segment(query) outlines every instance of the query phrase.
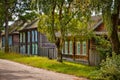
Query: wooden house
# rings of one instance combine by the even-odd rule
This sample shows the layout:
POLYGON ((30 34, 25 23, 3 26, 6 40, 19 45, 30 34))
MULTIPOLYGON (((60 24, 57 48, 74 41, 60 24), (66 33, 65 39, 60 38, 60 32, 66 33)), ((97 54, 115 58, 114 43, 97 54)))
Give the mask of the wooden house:
MULTIPOLYGON (((10 52, 17 52, 18 54, 19 50, 19 32, 18 31, 20 27, 23 23, 23 21, 19 20, 15 21, 12 25, 9 26, 9 31, 8 40, 9 48, 10 52)), ((5 32, 2 32, 1 35, 2 44, 2 48, 0 49, 4 50, 5 44, 5 32)))
MULTIPOLYGON (((94 39, 91 38, 90 40, 82 41, 82 42, 76 37, 73 39, 70 38, 72 37, 68 37, 66 41, 64 42, 63 53, 63 59, 75 61, 80 62, 87 64, 94 65, 98 65, 100 63, 100 59, 99 52, 96 51, 96 47, 94 39)), ((90 24, 90 28, 93 29, 93 30, 96 35, 100 35, 106 33, 106 32, 105 28, 101 19, 101 17, 92 17, 92 20, 96 22, 91 22, 90 24)))
MULTIPOLYGON (((9 48, 10 52, 19 52, 19 32, 15 31, 10 33, 9 34, 8 40, 9 48)), ((5 36, 3 32, 2 35, 2 48, 0 49, 4 50, 5 44, 5 36)))
POLYGON ((33 55, 46 56, 50 58, 56 58, 57 56, 56 52, 56 48, 54 44, 49 42, 45 35, 40 33, 40 31, 39 33, 37 29, 38 21, 37 19, 29 23, 21 29, 19 30, 20 36, 19 41, 20 39, 20 53, 24 54, 33 55))

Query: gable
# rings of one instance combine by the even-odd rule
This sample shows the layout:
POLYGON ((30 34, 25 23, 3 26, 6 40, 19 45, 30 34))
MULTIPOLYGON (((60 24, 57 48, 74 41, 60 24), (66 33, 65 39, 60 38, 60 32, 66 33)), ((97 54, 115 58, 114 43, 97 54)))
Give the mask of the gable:
POLYGON ((99 32, 106 32, 106 30, 103 22, 97 26, 94 30, 94 31, 99 32))

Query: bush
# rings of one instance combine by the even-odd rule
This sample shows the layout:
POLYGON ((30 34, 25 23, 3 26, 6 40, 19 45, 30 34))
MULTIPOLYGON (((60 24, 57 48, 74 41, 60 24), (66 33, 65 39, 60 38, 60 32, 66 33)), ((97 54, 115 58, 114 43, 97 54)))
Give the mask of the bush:
POLYGON ((110 43, 109 40, 105 39, 103 35, 102 37, 100 36, 96 36, 95 39, 96 44, 97 48, 96 49, 100 54, 101 60, 104 59, 106 59, 107 56, 111 56, 112 54, 112 48, 110 43))
POLYGON ((112 57, 107 57, 105 62, 104 60, 101 64, 101 67, 99 71, 98 72, 98 73, 95 78, 97 80, 120 80, 120 55, 117 55, 113 54, 112 57))

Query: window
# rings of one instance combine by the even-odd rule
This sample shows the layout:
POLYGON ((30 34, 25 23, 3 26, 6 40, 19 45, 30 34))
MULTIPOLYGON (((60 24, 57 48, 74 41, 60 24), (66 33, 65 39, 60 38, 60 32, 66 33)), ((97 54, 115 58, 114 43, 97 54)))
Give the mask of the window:
POLYGON ((76 42, 77 48, 76 47, 77 51, 76 49, 76 54, 80 54, 80 42, 76 42))
POLYGON ((27 52, 29 56, 30 53, 30 45, 27 45, 27 52))
POLYGON ((34 31, 32 31, 32 42, 34 42, 34 31))
POLYGON ((34 54, 34 48, 35 48, 34 44, 32 44, 32 54, 34 54))
POLYGON ((39 45, 35 44, 35 52, 36 56, 38 52, 38 46, 39 45))
POLYGON ((69 54, 73 54, 73 42, 71 40, 69 43, 69 52, 70 50, 69 54))
POLYGON ((23 41, 25 44, 25 39, 26 35, 25 37, 25 31, 23 34, 23 41))
POLYGON ((23 50, 23 46, 21 44, 20 49, 20 53, 23 53, 22 48, 23 50))
POLYGON ((24 44, 22 49, 23 51, 24 54, 26 52, 26 48, 24 44))
POLYGON ((35 42, 39 41, 38 40, 38 34, 36 30, 35 32, 35 42))
POLYGON ((86 55, 87 51, 86 46, 86 41, 85 40, 82 44, 83 48, 82 52, 83 50, 82 54, 85 55, 86 55))
POLYGON ((30 31, 28 31, 28 42, 30 42, 30 31))
POLYGON ((6 46, 5 45, 5 39, 6 38, 2 37, 2 47, 6 46))
POLYGON ((22 42, 22 33, 20 33, 20 42, 22 42))
POLYGON ((23 54, 26 52, 26 48, 25 45, 21 45, 20 48, 20 53, 24 53, 23 54))
POLYGON ((65 41, 65 54, 68 54, 68 43, 69 42, 65 41))
POLYGON ((9 39, 9 46, 12 46, 12 36, 9 36, 8 41, 9 39))

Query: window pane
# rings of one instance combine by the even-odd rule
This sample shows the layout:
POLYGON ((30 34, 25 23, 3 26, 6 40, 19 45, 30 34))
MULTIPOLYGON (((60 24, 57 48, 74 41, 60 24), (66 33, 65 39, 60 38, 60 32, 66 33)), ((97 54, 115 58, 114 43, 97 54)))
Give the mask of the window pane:
POLYGON ((69 42, 65 41, 65 54, 68 54, 68 43, 69 42))
POLYGON ((5 47, 5 37, 2 37, 2 47, 5 47))
POLYGON ((84 41, 83 44, 83 53, 81 54, 86 55, 87 51, 85 50, 87 50, 86 47, 86 41, 84 41))
POLYGON ((29 56, 30 53, 30 45, 27 45, 27 52, 29 56))
POLYGON ((32 42, 34 42, 34 31, 32 31, 32 42))
POLYGON ((23 41, 25 44, 25 31, 23 34, 23 41))
POLYGON ((9 36, 8 40, 9 38, 9 46, 12 46, 12 36, 9 36))
POLYGON ((33 43, 32 45, 32 54, 34 54, 34 47, 35 47, 33 43))
POLYGON ((24 54, 26 52, 26 48, 24 44, 22 50, 24 54))
POLYGON ((28 42, 30 42, 30 31, 28 31, 28 42))
POLYGON ((38 40, 38 34, 36 30, 35 32, 35 42, 39 41, 38 40))
POLYGON ((77 47, 76 50, 77 48, 77 54, 80 54, 80 42, 78 42, 76 43, 77 47))
POLYGON ((37 56, 38 52, 38 46, 39 45, 35 44, 35 53, 37 56))
POLYGON ((69 47, 69 52, 70 50, 69 54, 73 54, 73 44, 71 40, 69 43, 70 44, 69 47))
POLYGON ((23 47, 21 44, 20 49, 20 53, 23 53, 23 49, 22 51, 23 47))
POLYGON ((22 33, 20 33, 20 42, 22 42, 22 33))

